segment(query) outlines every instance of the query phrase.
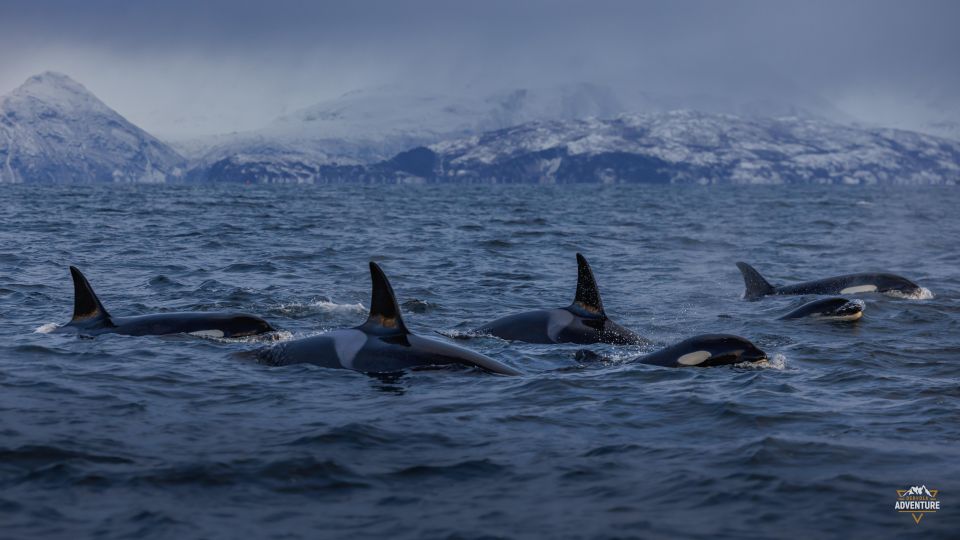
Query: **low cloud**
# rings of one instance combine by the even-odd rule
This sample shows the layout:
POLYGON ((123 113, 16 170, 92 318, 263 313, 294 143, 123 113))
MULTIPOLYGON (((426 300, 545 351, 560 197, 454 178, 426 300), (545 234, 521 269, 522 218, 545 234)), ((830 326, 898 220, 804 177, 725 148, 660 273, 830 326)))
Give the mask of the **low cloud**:
POLYGON ((937 117, 960 118, 960 71, 955 68, 960 35, 954 28, 960 17, 960 3, 947 0, 906 2, 884 0, 824 2, 731 1, 607 2, 540 1, 514 2, 396 1, 314 2, 175 1, 153 4, 100 0, 82 2, 14 0, 5 4, 0 25, 0 92, 12 89, 33 73, 50 69, 69 73, 134 122, 158 134, 176 138, 258 128, 280 114, 366 86, 397 85, 440 93, 482 92, 514 87, 589 81, 618 88, 682 96, 707 95, 719 99, 824 101, 852 120, 914 127, 937 117))

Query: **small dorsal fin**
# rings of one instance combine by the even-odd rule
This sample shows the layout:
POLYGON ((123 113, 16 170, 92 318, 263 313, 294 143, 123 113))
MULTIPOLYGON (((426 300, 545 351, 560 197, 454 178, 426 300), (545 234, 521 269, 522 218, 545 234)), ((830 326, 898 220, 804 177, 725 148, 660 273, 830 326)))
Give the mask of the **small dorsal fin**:
POLYGON ((74 312, 71 322, 104 320, 109 321, 111 317, 94 292, 92 287, 80 270, 73 266, 69 266, 73 280, 75 300, 74 305, 74 312))
POLYGON ((370 268, 372 283, 372 295, 370 312, 367 321, 361 326, 365 331, 380 334, 405 334, 409 333, 402 319, 394 292, 386 276, 380 267, 375 262, 370 262, 370 268))
POLYGON ((584 256, 578 252, 576 255, 578 263, 578 279, 575 299, 571 307, 582 311, 590 315, 606 317, 599 291, 591 268, 584 256))

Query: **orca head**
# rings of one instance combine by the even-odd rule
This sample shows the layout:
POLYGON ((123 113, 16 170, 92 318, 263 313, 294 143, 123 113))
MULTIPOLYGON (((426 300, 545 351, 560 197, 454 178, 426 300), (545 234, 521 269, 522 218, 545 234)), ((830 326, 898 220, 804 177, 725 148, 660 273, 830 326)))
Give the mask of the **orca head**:
POLYGON ((816 306, 816 310, 811 315, 818 318, 823 318, 843 320, 852 320, 859 319, 863 314, 865 303, 861 300, 857 299, 835 298, 830 298, 819 302, 816 306))
POLYGON ((878 274, 877 292, 884 293, 894 292, 906 296, 917 296, 921 294, 923 290, 919 285, 904 277, 893 274, 878 274))
POLYGON ((224 337, 233 338, 253 336, 275 331, 276 329, 265 320, 252 315, 242 314, 238 314, 229 319, 228 324, 224 325, 224 337))
POLYGON ((721 334, 703 335, 691 338, 678 345, 682 353, 676 359, 677 364, 683 366, 715 366, 741 363, 746 362, 759 362, 768 359, 768 355, 747 339, 738 336, 721 334))

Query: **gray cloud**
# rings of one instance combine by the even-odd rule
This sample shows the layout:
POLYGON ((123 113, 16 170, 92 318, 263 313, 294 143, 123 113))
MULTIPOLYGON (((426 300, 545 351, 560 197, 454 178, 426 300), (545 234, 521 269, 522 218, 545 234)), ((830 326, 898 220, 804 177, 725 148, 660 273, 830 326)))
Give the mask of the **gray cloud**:
POLYGON ((321 2, 168 1, 154 5, 107 0, 69 1, 6 1, 0 21, 0 90, 7 91, 35 72, 52 69, 69 73, 133 121, 162 135, 177 136, 257 128, 277 115, 359 87, 392 83, 450 93, 585 81, 670 94, 798 100, 824 99, 858 120, 909 126, 927 121, 940 110, 945 117, 958 117, 960 70, 955 69, 960 37, 954 26, 960 18, 960 2, 924 0, 909 2, 880 0, 779 2, 775 1, 688 1, 648 2, 561 1, 491 2, 369 0, 331 3, 321 2))

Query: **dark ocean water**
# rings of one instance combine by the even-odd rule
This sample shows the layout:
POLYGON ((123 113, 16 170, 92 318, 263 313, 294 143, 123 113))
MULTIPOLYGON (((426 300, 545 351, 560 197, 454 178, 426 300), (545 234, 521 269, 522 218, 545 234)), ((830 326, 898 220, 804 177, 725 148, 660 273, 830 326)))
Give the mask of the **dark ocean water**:
POLYGON ((0 538, 225 538, 408 537, 957 538, 960 527, 960 192, 956 188, 736 187, 156 187, 0 187, 0 538), (184 336, 79 338, 43 331, 68 320, 73 307, 68 264, 82 267, 114 316, 173 310, 241 310, 260 314, 284 330, 284 340, 361 323, 369 302, 368 260, 378 260, 392 280, 413 332, 459 332, 519 309, 567 306, 574 292, 577 250, 587 255, 594 268, 609 315, 661 346, 701 332, 742 334, 776 356, 767 368, 666 369, 630 363, 644 347, 589 346, 606 360, 580 365, 574 357, 581 346, 515 344, 487 338, 461 342, 524 371, 516 379, 466 371, 425 371, 387 379, 305 366, 274 368, 258 365, 242 353, 264 345, 184 336), (784 283, 858 271, 890 271, 904 274, 934 292, 935 298, 918 301, 866 294, 866 316, 855 324, 776 321, 802 298, 772 298, 744 303, 736 260, 749 261, 773 281, 784 283), (940 490, 943 510, 920 521, 894 511, 896 490, 916 485, 940 490))

